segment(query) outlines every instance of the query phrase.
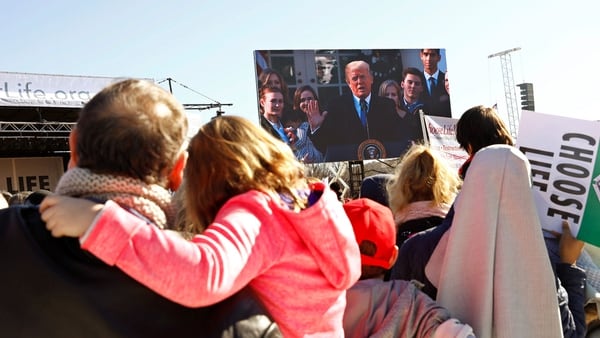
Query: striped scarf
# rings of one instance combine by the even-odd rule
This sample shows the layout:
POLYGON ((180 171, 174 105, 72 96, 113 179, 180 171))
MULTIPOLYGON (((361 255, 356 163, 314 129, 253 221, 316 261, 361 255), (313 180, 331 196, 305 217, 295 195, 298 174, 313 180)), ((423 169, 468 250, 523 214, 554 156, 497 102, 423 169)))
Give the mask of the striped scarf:
POLYGON ((104 201, 108 200, 112 200, 127 209, 133 209, 151 221, 161 229, 168 227, 169 224, 174 224, 175 214, 175 208, 172 202, 172 196, 170 192, 161 186, 154 184, 147 184, 137 179, 129 177, 109 175, 107 174, 96 174, 87 169, 76 167, 67 171, 60 179, 56 189, 56 193, 74 197, 81 197, 104 201))

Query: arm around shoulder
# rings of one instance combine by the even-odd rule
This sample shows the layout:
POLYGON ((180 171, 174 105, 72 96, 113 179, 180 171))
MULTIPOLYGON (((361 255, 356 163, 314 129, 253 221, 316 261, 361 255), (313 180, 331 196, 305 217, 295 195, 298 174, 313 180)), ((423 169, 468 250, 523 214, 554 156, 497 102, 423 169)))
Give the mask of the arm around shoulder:
POLYGON ((260 222, 251 213, 239 211, 239 215, 226 219, 235 219, 236 224, 224 223, 212 223, 203 234, 195 235, 191 242, 176 234, 162 230, 130 213, 111 202, 104 208, 106 209, 98 219, 92 231, 81 246, 109 264, 115 265, 132 277, 165 297, 186 306, 194 307, 211 305, 235 293, 249 283, 256 275, 262 266, 260 259, 267 258, 255 253, 252 249, 260 232, 260 222))

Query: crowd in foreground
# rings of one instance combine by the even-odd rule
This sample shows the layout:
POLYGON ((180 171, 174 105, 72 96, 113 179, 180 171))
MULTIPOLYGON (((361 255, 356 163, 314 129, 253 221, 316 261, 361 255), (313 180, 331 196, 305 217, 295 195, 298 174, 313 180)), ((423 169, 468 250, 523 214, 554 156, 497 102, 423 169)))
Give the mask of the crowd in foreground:
POLYGON ((584 311, 586 271, 576 265, 584 244, 572 237, 566 222, 562 234, 544 235, 532 201, 529 162, 515 147, 503 123, 491 109, 479 106, 466 111, 457 124, 457 140, 471 156, 458 175, 424 145, 411 146, 393 176, 378 182, 380 194, 342 203, 321 179, 308 177, 290 147, 242 117, 221 116, 210 121, 186 144, 187 124, 182 106, 164 89, 143 80, 126 80, 106 87, 86 104, 70 137, 71 161, 54 192, 38 204, 14 206, 0 210, 0 268, 9 272, 0 281, 0 332, 11 337, 49 336, 148 337, 154 336, 263 337, 583 337, 587 331, 584 311))

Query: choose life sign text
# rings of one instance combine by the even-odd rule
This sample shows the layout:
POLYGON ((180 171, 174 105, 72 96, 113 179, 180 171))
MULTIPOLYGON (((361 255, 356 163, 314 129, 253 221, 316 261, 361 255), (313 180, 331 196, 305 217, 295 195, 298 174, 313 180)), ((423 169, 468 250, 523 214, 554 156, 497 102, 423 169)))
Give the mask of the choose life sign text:
POLYGON ((568 221, 574 235, 579 239, 600 247, 600 162, 598 158, 598 151, 600 139, 600 122, 589 121, 538 113, 523 110, 521 117, 517 145, 529 160, 531 167, 532 186, 538 212, 543 229, 561 232, 562 220, 568 221))

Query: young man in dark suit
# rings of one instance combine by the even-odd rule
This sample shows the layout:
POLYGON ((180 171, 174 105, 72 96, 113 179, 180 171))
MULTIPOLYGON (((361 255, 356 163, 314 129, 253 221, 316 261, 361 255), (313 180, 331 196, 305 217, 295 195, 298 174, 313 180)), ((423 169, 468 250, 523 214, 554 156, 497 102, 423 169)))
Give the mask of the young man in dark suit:
MULTIPOLYGON (((320 125, 311 125, 311 140, 321 152, 326 153, 331 150, 333 146, 341 146, 351 148, 347 153, 356 155, 356 150, 362 142, 371 139, 383 143, 404 141, 404 137, 399 133, 400 125, 400 119, 396 112, 393 100, 371 94, 373 79, 369 64, 363 61, 352 61, 345 67, 345 74, 346 82, 352 92, 348 95, 343 95, 332 100, 328 105, 326 116, 320 125)), ((357 159, 353 157, 339 160, 346 160, 357 159)))
POLYGON ((425 77, 425 87, 423 93, 423 100, 427 109, 426 114, 436 116, 451 117, 451 111, 449 95, 445 88, 445 73, 438 68, 438 64, 441 59, 440 49, 421 49, 420 54, 420 58, 423 64, 423 73, 425 77))

